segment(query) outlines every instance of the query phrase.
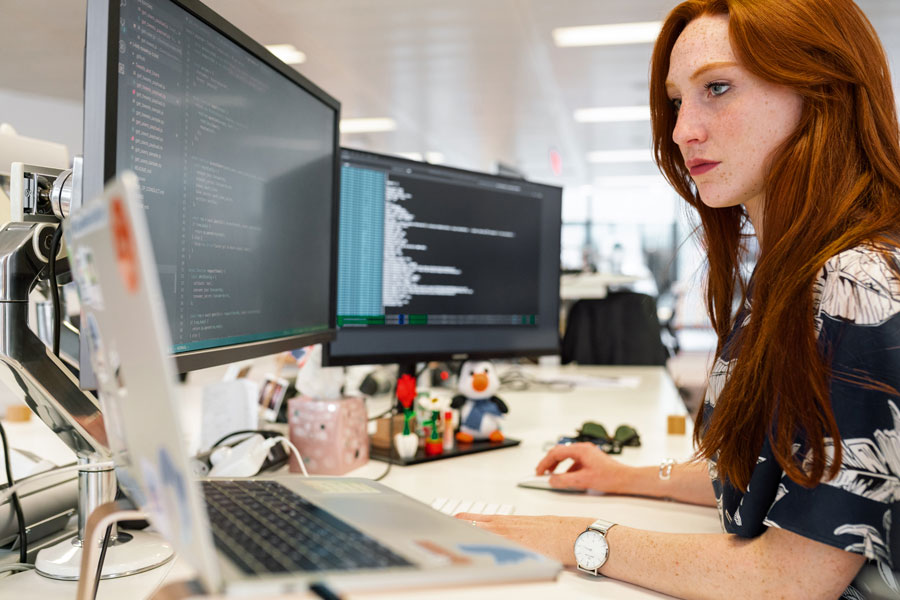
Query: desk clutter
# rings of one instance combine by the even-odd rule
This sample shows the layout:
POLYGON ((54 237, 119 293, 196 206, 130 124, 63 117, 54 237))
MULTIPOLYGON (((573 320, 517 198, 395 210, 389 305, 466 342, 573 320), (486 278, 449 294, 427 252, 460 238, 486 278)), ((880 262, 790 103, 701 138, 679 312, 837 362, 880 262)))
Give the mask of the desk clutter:
POLYGON ((488 361, 465 361, 460 368, 457 388, 460 393, 450 399, 441 394, 416 391, 416 378, 407 373, 398 378, 396 392, 398 414, 379 420, 372 438, 372 457, 395 464, 406 465, 518 445, 520 441, 506 438, 501 429, 502 420, 509 407, 495 394, 501 383, 493 364, 488 361))

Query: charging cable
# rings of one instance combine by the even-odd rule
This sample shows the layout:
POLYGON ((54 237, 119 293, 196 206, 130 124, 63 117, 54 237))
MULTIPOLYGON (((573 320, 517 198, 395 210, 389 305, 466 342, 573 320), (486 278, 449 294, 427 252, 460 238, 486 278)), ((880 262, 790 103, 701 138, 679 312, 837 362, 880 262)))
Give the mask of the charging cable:
POLYGON ((281 442, 287 444, 297 457, 301 470, 306 477, 308 474, 300 452, 290 440, 281 435, 265 439, 259 434, 254 434, 233 447, 225 446, 216 449, 210 456, 210 461, 213 465, 209 472, 209 477, 251 477, 257 474, 272 447, 281 442))
POLYGON ((276 442, 280 441, 285 443, 295 455, 300 466, 302 472, 304 476, 309 477, 309 474, 305 466, 304 461, 299 451, 295 445, 287 438, 283 436, 278 436, 266 441, 276 442))

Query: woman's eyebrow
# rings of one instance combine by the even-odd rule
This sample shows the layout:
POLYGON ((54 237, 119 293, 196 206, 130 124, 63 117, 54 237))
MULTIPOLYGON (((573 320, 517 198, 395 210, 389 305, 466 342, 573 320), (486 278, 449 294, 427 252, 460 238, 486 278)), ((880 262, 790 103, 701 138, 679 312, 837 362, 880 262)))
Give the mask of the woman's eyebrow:
POLYGON ((715 62, 706 63, 694 71, 694 73, 689 77, 692 82, 708 71, 719 68, 732 67, 737 66, 737 63, 733 61, 717 61, 715 62))
MULTIPOLYGON (((733 67, 738 66, 736 62, 732 61, 713 61, 705 64, 696 69, 689 79, 692 82, 696 80, 705 73, 711 70, 719 68, 733 67)), ((668 89, 673 88, 677 89, 677 85, 670 80, 667 80, 664 86, 668 89)))

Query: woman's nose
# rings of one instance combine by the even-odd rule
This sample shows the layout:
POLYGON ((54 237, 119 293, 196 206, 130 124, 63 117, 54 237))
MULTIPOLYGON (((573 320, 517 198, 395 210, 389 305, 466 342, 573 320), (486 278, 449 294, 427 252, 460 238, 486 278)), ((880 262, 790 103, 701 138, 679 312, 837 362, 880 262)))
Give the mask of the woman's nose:
POLYGON ((675 143, 680 146, 693 143, 700 143, 706 141, 707 135, 707 130, 701 111, 690 105, 683 102, 679 110, 675 127, 672 136, 675 143))

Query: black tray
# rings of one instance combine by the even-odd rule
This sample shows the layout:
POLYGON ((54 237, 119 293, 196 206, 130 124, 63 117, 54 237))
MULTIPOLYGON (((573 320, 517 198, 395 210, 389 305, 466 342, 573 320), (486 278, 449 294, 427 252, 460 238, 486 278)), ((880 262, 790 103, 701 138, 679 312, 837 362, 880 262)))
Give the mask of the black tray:
POLYGON ((445 450, 441 455, 426 456, 423 448, 419 448, 416 455, 408 459, 401 459, 390 449, 377 448, 370 445, 370 458, 403 466, 428 462, 487 451, 500 449, 520 445, 520 440, 512 438, 505 438, 502 442, 482 441, 474 441, 470 443, 460 443, 455 441, 453 449, 445 450))

